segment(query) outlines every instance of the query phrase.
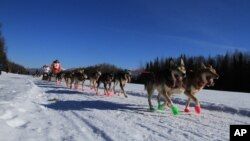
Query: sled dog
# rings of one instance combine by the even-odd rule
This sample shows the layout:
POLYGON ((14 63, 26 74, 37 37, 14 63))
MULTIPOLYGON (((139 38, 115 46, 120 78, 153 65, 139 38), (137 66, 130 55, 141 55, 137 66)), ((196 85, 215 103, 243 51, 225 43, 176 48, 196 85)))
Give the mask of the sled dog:
POLYGON ((96 89, 97 85, 97 82, 102 73, 100 72, 102 71, 96 71, 94 72, 89 74, 88 76, 90 83, 90 88, 95 90, 97 93, 97 87, 96 89))
POLYGON ((154 72, 144 73, 142 74, 145 80, 145 88, 147 91, 148 95, 148 102, 150 109, 150 111, 154 111, 155 110, 151 102, 151 100, 154 90, 157 90, 158 92, 157 101, 158 99, 158 108, 159 110, 163 108, 165 106, 163 105, 169 104, 169 105, 172 109, 173 113, 176 114, 178 113, 178 109, 174 106, 172 101, 171 98, 171 94, 175 92, 174 90, 176 89, 176 90, 180 89, 180 93, 184 91, 181 87, 183 77, 185 77, 186 73, 185 64, 184 66, 184 62, 181 58, 180 64, 178 66, 171 60, 169 64, 170 64, 168 69, 163 70, 154 72), (164 104, 161 105, 160 102, 160 98, 161 94, 165 99, 164 104))
POLYGON ((82 91, 84 87, 84 83, 87 78, 87 76, 84 72, 84 69, 79 69, 74 71, 71 83, 71 86, 74 81, 75 90, 76 88, 77 90, 81 82, 82 89, 82 91))
POLYGON ((198 100, 195 95, 197 93, 202 90, 205 86, 213 86, 214 84, 214 79, 218 79, 219 77, 219 73, 218 75, 216 71, 211 65, 205 66, 202 62, 201 68, 196 71, 191 71, 187 73, 187 77, 183 79, 183 86, 185 90, 184 93, 188 98, 185 108, 184 112, 188 112, 190 111, 189 106, 191 100, 195 102, 195 109, 196 113, 200 113, 201 111, 200 104, 198 100))
POLYGON ((87 79, 87 75, 84 73, 84 69, 79 69, 75 70, 62 72, 64 73, 64 77, 66 84, 67 87, 69 88, 73 88, 73 84, 76 90, 77 89, 78 89, 79 84, 81 83, 82 87, 82 91, 83 90, 83 86, 86 79, 87 79))
POLYGON ((96 88, 97 92, 97 96, 98 94, 98 89, 101 83, 105 84, 104 85, 104 95, 110 96, 110 91, 112 91, 111 88, 111 84, 113 80, 114 77, 112 73, 103 73, 99 78, 97 82, 97 90, 96 88), (107 88, 107 84, 109 87, 110 88, 107 88))
MULTIPOLYGON (((131 81, 131 72, 129 71, 121 71, 114 74, 114 76, 113 83, 114 81, 113 90, 115 95, 116 93, 116 92, 115 88, 118 83, 119 83, 120 87, 122 91, 122 92, 127 99, 127 95, 124 89, 125 85, 131 81)), ((118 94, 119 96, 119 91, 118 94)))

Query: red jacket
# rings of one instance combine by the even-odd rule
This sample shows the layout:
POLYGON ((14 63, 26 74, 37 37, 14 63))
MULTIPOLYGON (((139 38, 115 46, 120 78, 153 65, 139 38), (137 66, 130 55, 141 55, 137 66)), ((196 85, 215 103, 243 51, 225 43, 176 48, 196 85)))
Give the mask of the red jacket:
POLYGON ((57 73, 61 72, 62 68, 61 64, 59 63, 52 63, 51 66, 51 70, 53 74, 57 74, 57 73))

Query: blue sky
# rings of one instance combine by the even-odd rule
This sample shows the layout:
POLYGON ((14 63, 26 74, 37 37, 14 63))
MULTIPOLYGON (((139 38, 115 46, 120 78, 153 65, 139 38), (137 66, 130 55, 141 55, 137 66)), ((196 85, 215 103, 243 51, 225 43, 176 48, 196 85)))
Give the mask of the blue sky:
POLYGON ((237 49, 241 51, 250 51, 250 0, 0 0, 0 23, 2 23, 2 33, 5 38, 9 59, 26 67, 40 67, 44 64, 49 64, 55 59, 59 59, 64 68, 81 67, 102 63, 110 63, 122 68, 135 69, 146 62, 159 57, 177 57, 182 54, 193 56, 201 55, 206 56, 213 56, 219 54, 224 54, 228 51, 233 51, 237 49))

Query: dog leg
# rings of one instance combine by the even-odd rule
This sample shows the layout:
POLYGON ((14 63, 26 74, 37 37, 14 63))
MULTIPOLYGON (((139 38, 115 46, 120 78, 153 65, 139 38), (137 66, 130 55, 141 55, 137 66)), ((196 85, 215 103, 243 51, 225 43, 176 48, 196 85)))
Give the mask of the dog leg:
POLYGON ((71 87, 70 86, 67 80, 66 83, 67 88, 71 87))
POLYGON ((172 101, 167 92, 164 92, 163 95, 164 96, 166 100, 165 99, 164 105, 168 104, 166 103, 168 102, 171 106, 172 113, 175 115, 179 115, 179 109, 175 106, 174 105, 172 102, 172 101))
POLYGON ((111 93, 108 89, 104 89, 104 95, 109 96, 107 97, 111 96, 112 91, 111 93))
POLYGON ((113 91, 111 90, 110 89, 108 93, 110 97, 111 96, 113 95, 113 91))
POLYGON ((93 88, 96 92, 96 88, 97 82, 95 81, 92 81, 92 83, 89 83, 93 85, 91 87, 90 85, 91 91, 93 88))
POLYGON ((148 87, 147 89, 148 95, 147 94, 148 98, 148 102, 149 106, 150 109, 148 109, 152 112, 155 111, 155 110, 151 102, 151 100, 153 92, 153 88, 148 87))
POLYGON ((68 84, 66 79, 65 78, 65 83, 67 88, 68 88, 68 84))
POLYGON ((114 81, 113 90, 115 95, 116 93, 116 92, 115 88, 117 84, 115 80, 114 81))
POLYGON ((84 80, 82 83, 82 91, 84 91, 84 80))
POLYGON ((160 91, 157 96, 158 108, 158 110, 162 111, 166 109, 164 105, 163 103, 162 105, 160 101, 161 93, 160 91))
POLYGON ((111 92, 108 88, 106 91, 106 95, 105 93, 106 96, 111 96, 112 94, 112 90, 111 92))
POLYGON ((75 82, 74 85, 74 89, 76 89, 77 91, 78 87, 78 82, 75 82))
POLYGON ((98 88, 94 88, 94 90, 96 93, 97 96, 98 94, 98 88))
POLYGON ((66 82, 67 86, 67 88, 70 88, 71 87, 70 80, 69 78, 66 82))
MULTIPOLYGON (((92 84, 92 86, 90 86, 92 90, 93 88, 95 91, 96 84, 97 83, 93 81, 92 84)), ((91 84, 91 83, 90 82, 90 84, 91 84)))
POLYGON ((99 94, 98 89, 99 87, 98 86, 94 88, 94 92, 95 90, 97 97, 99 94))
POLYGON ((112 90, 111 85, 112 83, 111 82, 109 83, 108 96, 112 96, 112 90))
POLYGON ((196 106, 195 107, 195 112, 199 114, 200 112, 201 114, 201 109, 198 99, 193 95, 191 95, 191 99, 193 99, 193 101, 194 101, 196 106))
POLYGON ((186 113, 190 112, 189 106, 191 99, 189 97, 186 103, 186 105, 184 111, 184 112, 188 112, 186 113))
POLYGON ((70 78, 70 89, 73 89, 73 85, 74 79, 72 78, 70 78))
POLYGON ((108 96, 107 95, 107 91, 106 84, 104 84, 104 95, 108 96))
POLYGON ((98 91, 100 83, 98 80, 97 84, 96 88, 95 86, 96 95, 99 95, 98 91))
POLYGON ((127 99, 127 96, 125 90, 124 91, 125 84, 122 84, 120 85, 122 92, 127 99))
POLYGON ((76 80, 75 85, 75 89, 78 90, 80 86, 80 82, 82 81, 76 80))
POLYGON ((200 112, 201 114, 201 109, 198 99, 193 95, 195 94, 189 93, 185 94, 192 100, 195 102, 195 112, 199 114, 200 112))
POLYGON ((74 88, 73 87, 73 84, 71 80, 70 85, 70 89, 74 88))
POLYGON ((104 95, 109 96, 108 89, 107 90, 107 85, 108 84, 104 83, 104 95))

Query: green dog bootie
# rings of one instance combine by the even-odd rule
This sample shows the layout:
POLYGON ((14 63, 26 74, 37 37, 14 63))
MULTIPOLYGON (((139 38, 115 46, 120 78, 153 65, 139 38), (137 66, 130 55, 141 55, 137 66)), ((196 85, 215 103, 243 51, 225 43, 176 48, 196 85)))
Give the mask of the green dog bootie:
POLYGON ((163 111, 166 110, 165 106, 162 104, 158 104, 158 109, 159 111, 163 111))
POLYGON ((150 112, 154 112, 155 110, 153 106, 151 106, 149 110, 150 112))
POLYGON ((172 109, 172 113, 175 115, 179 115, 179 109, 175 106, 174 106, 170 109, 172 109))

